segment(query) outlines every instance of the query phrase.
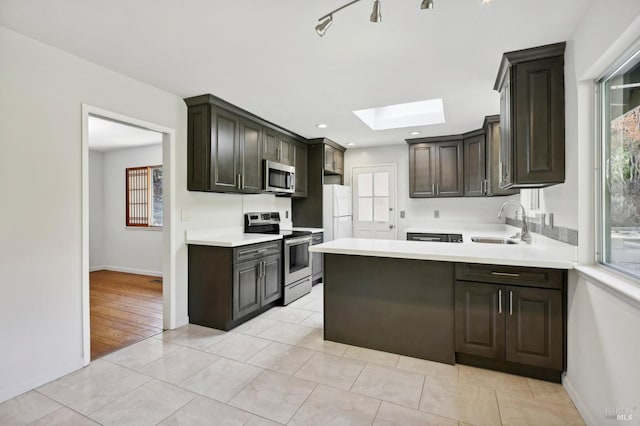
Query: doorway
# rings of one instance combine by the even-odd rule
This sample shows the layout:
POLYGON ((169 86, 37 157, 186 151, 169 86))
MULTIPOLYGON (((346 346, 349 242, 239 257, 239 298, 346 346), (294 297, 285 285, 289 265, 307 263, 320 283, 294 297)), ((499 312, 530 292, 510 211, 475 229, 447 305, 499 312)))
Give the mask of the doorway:
POLYGON ((174 187, 173 171, 175 144, 175 130, 87 105, 82 106, 82 236, 82 299, 83 321, 83 356, 85 365, 97 356, 113 350, 118 344, 125 346, 175 326, 175 262, 171 255, 174 244, 172 236, 174 187), (99 210, 90 202, 92 195, 92 179, 97 179, 91 166, 96 164, 96 140, 95 122, 126 133, 142 135, 151 139, 142 148, 124 137, 112 141, 122 145, 101 149, 112 152, 104 163, 103 210, 105 218, 91 218, 99 210), (104 235, 97 235, 107 247, 111 255, 96 253, 96 225, 97 219, 105 222, 104 235), (133 157, 139 163, 124 167, 133 157), (97 340, 91 337, 101 327, 97 340), (146 162, 144 156, 155 156, 146 162))
POLYGON ((354 238, 387 239, 396 239, 396 164, 382 165, 356 167, 352 167, 354 238))

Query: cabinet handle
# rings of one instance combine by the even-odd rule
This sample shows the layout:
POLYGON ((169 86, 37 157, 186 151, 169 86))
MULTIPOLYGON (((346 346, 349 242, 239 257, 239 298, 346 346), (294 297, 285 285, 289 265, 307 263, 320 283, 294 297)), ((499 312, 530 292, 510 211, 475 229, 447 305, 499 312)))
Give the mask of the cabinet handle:
POLYGON ((281 160, 281 148, 277 148, 277 159, 280 160, 281 160))
POLYGON ((499 314, 502 314, 502 290, 499 290, 499 314))
POLYGON ((241 181, 241 188, 243 191, 245 187, 244 176, 243 174, 240 175, 241 181))
POLYGON ((432 193, 434 197, 436 195, 435 184, 434 182, 432 185, 432 193))
POLYGON ((513 301, 513 292, 511 291, 509 291, 509 315, 512 315, 513 301))
POLYGON ((237 177, 237 181, 236 185, 237 189, 241 190, 241 184, 240 182, 241 178, 241 174, 238 174, 237 177))
POLYGON ((439 184, 436 184, 436 195, 439 196, 439 184))
POLYGON ((520 277, 520 274, 518 273, 514 273, 500 272, 492 271, 491 274, 494 275, 499 276, 516 277, 520 277))

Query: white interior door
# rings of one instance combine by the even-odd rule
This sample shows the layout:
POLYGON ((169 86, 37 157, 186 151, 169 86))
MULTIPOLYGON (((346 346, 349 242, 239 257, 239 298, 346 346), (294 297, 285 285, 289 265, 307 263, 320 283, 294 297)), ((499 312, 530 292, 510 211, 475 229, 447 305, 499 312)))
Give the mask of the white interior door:
POLYGON ((353 219, 354 237, 359 238, 390 239, 396 239, 396 165, 381 165, 379 166, 353 167, 352 172, 353 204, 353 219))

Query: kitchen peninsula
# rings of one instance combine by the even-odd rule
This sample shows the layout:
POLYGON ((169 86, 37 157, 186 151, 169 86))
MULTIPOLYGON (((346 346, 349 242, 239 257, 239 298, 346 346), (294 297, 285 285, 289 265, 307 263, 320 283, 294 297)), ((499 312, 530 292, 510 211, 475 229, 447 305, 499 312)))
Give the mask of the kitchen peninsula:
MULTIPOLYGON (((471 241, 471 234, 465 232, 462 243, 359 239, 353 238, 336 240, 311 247, 310 251, 324 254, 324 339, 451 364, 458 362, 555 381, 565 369, 566 325, 566 271, 574 267, 575 247, 541 237, 533 244, 484 244, 471 241)), ((505 237, 513 230, 504 228, 505 237)))

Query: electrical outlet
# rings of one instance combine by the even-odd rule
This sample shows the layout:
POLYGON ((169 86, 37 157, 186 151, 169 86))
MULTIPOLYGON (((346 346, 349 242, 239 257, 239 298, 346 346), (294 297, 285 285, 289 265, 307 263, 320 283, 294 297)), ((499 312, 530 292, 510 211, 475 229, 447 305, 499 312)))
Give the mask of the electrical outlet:
POLYGON ((405 218, 405 211, 400 211, 400 218, 403 218, 401 219, 405 218))
POLYGON ((181 219, 183 222, 187 222, 190 221, 191 217, 191 214, 190 209, 182 209, 181 214, 181 219))
POLYGON ((289 211, 287 210, 285 210, 285 219, 288 219, 289 217, 289 211))
POLYGON ((437 219, 438 218, 440 217, 440 213, 438 209, 435 209, 433 212, 433 217, 437 219))

